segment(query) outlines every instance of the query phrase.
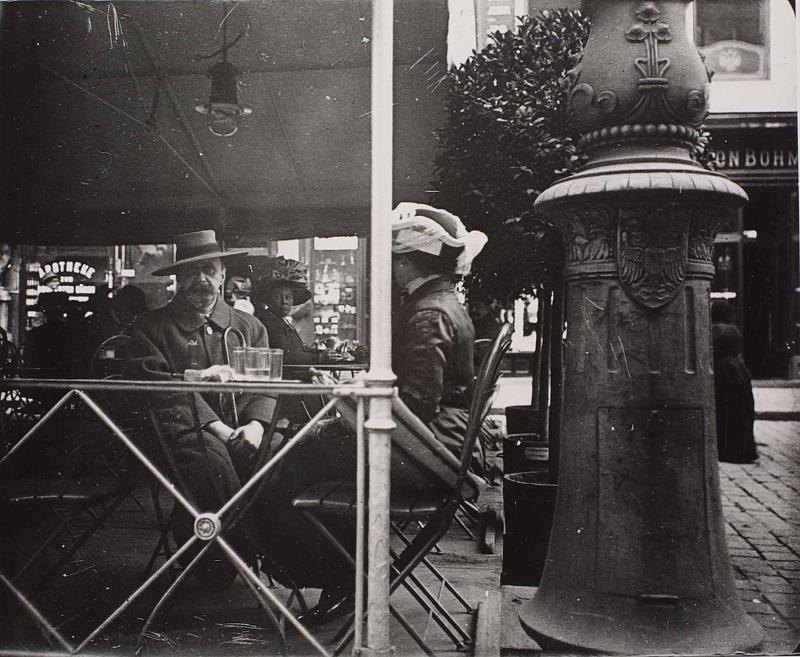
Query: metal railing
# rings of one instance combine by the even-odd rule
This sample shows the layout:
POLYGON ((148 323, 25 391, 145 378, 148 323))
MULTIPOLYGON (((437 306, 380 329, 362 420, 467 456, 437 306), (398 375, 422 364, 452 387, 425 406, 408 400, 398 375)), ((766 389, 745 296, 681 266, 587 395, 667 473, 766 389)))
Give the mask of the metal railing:
MULTIPOLYGON (((275 608, 319 654, 327 657, 330 653, 296 618, 289 608, 271 591, 224 537, 225 519, 284 457, 338 404, 347 399, 356 401, 357 480, 356 525, 355 619, 364 618, 363 556, 367 535, 365 523, 365 399, 391 399, 396 393, 394 388, 367 386, 357 379, 344 384, 308 384, 277 381, 216 383, 205 382, 104 380, 0 379, 0 390, 64 390, 65 394, 18 440, 0 460, 0 469, 71 400, 78 399, 120 440, 149 473, 194 520, 194 534, 77 645, 72 646, 12 581, 0 572, 0 581, 35 621, 67 651, 74 654, 82 650, 139 598, 161 575, 167 571, 199 540, 205 544, 158 601, 144 625, 146 629, 167 599, 213 544, 220 548, 268 613, 275 608), (285 396, 324 395, 331 398, 313 417, 258 468, 236 493, 215 512, 200 512, 159 467, 91 396, 89 392, 139 392, 156 393, 171 392, 236 394, 246 392, 285 396)), ((360 622, 355 624, 354 653, 363 649, 363 634, 360 622)), ((388 478, 384 485, 375 486, 388 489, 388 478)))
MULTIPOLYGON (((371 365, 362 386, 312 386, 300 384, 262 383, 213 384, 116 381, 112 382, 20 380, 0 381, 0 386, 7 388, 43 388, 62 389, 68 391, 59 403, 63 404, 71 397, 77 395, 94 410, 120 440, 130 440, 88 395, 88 391, 153 391, 220 392, 253 391, 295 395, 314 393, 328 394, 335 398, 356 397, 358 401, 357 435, 359 439, 358 510, 357 538, 367 544, 368 599, 369 607, 366 617, 367 635, 365 640, 358 632, 354 651, 365 657, 386 655, 392 652, 389 628, 389 563, 389 487, 391 431, 394 427, 391 409, 394 378, 391 365, 391 321, 389 304, 391 283, 391 227, 388 220, 392 210, 393 114, 393 92, 394 2, 372 0, 371 77, 371 118, 370 327, 371 365), (371 482, 382 482, 369 488, 369 536, 364 536, 364 498, 363 439, 370 441, 368 478, 371 482), (369 420, 364 421, 364 399, 369 400, 369 420)), ((362 587, 356 586, 356 613, 363 607, 362 587)), ((224 549, 229 547, 217 533, 212 538, 224 549)), ((26 440, 41 427, 41 421, 22 439, 26 440)), ((357 549, 358 564, 362 566, 362 549, 357 549)), ((319 646, 320 654, 328 654, 319 646)), ((77 649, 87 644, 85 640, 77 649)))

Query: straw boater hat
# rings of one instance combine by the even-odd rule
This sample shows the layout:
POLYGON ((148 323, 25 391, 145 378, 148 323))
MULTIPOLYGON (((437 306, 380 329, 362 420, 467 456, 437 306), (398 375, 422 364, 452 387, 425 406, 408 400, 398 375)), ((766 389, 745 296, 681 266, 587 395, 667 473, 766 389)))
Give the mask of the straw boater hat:
POLYGON ((294 305, 299 305, 311 299, 311 292, 308 288, 308 274, 306 266, 298 260, 287 259, 282 256, 278 256, 271 262, 266 274, 259 279, 255 287, 254 296, 263 300, 274 287, 285 286, 292 290, 294 305))
POLYGON ((404 202, 399 204, 392 213, 392 252, 397 253, 406 253, 412 251, 419 251, 439 257, 443 245, 455 248, 463 248, 457 259, 454 274, 461 276, 469 273, 473 259, 480 253, 487 241, 487 236, 481 231, 468 231, 458 216, 447 211, 422 204, 404 202))
POLYGON ((176 260, 171 264, 152 271, 152 275, 161 276, 175 274, 178 268, 186 264, 214 258, 224 259, 243 256, 247 254, 247 250, 241 249, 224 251, 216 239, 215 230, 202 230, 178 235, 175 239, 176 251, 176 260))

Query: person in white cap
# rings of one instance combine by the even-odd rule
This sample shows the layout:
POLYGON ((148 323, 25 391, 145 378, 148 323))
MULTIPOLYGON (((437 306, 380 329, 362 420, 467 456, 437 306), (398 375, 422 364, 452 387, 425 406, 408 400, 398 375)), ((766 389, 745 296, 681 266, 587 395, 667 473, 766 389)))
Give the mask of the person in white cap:
MULTIPOLYGON (((400 396, 406 404, 433 432, 441 442, 459 456, 465 432, 474 381, 474 329, 466 310, 456 296, 454 285, 457 279, 468 272, 472 261, 487 241, 483 233, 466 230, 459 218, 446 211, 419 204, 402 203, 392 214, 392 265, 395 283, 406 296, 394 313, 393 328, 393 364, 400 396)), ((273 531, 275 558, 283 564, 300 585, 323 588, 319 604, 302 617, 305 623, 324 623, 352 609, 352 569, 319 535, 300 512, 291 508, 291 500, 311 484, 325 481, 355 478, 355 450, 353 436, 329 431, 327 435, 315 436, 297 446, 285 460, 268 493, 272 501, 268 514, 273 531)), ((414 466, 410 463, 408 469, 392 467, 392 487, 432 486, 429 480, 419 484, 412 480, 414 466)), ((347 546, 353 539, 352 526, 329 527, 347 546)), ((475 458, 474 465, 479 467, 483 459, 475 458)))
MULTIPOLYGON (((224 363, 223 335, 227 328, 238 329, 250 347, 269 347, 268 336, 265 327, 250 314, 232 308, 221 298, 228 259, 244 255, 244 251, 223 251, 213 230, 203 230, 176 236, 176 262, 152 272, 155 276, 175 274, 178 292, 169 304, 141 315, 130 330, 135 356, 128 364, 125 374, 130 378, 165 380, 183 377, 185 370, 204 370, 224 363)), ((239 426, 233 423, 232 401, 229 395, 181 393, 152 393, 148 399, 156 415, 160 431, 165 435, 180 478, 202 511, 215 511, 240 488, 243 479, 248 478, 266 427, 271 421, 275 400, 267 395, 250 393, 237 394, 235 400, 239 426)), ((236 575, 226 564, 207 560, 197 572, 211 586, 222 589, 236 575)), ((186 513, 176 515, 174 529, 178 543, 182 544, 192 532, 191 517, 186 513)), ((249 543, 241 539, 238 546, 244 553, 250 550, 249 543)), ((238 346, 231 337, 231 347, 238 346)))
MULTIPOLYGON (((429 426, 440 441, 459 456, 466 427, 474 380, 474 327, 467 312, 456 296, 454 283, 469 272, 472 262, 487 242, 487 236, 479 231, 467 231, 460 219, 447 211, 421 204, 401 203, 393 213, 392 265, 394 282, 401 290, 401 302, 393 318, 393 365, 401 398, 414 413, 429 426)), ((483 461, 477 452, 472 467, 479 470, 483 461)))

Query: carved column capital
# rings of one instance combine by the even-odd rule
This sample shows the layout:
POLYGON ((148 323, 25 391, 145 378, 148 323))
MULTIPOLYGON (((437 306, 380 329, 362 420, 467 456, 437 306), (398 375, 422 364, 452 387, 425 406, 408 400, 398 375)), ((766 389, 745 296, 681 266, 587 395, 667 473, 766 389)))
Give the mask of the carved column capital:
POLYGON ((569 279, 595 277, 616 278, 631 298, 639 304, 652 309, 660 308, 673 299, 687 277, 713 278, 712 257, 714 238, 721 222, 731 209, 721 205, 699 203, 682 205, 677 202, 648 202, 644 199, 638 203, 596 203, 564 209, 551 215, 562 232, 565 244, 567 275, 569 279))

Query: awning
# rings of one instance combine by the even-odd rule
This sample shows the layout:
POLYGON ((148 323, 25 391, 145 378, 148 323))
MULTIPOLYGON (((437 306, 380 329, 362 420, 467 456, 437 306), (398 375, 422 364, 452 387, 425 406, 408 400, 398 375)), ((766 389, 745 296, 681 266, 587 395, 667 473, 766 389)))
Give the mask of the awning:
MULTIPOLYGON (((180 1, 89 3, 65 1, 0 3, 0 102, 3 158, 0 239, 16 243, 55 244, 107 244, 169 242, 176 232, 209 227, 222 231, 229 241, 368 233, 370 210, 370 3, 356 0, 268 0, 234 3, 180 1), (209 100, 208 70, 222 57, 200 58, 221 49, 225 14, 227 43, 239 39, 227 52, 228 60, 240 70, 239 101, 254 108, 232 138, 212 136, 203 117, 192 108, 209 100)), ((433 174, 436 129, 442 124, 448 14, 446 0, 398 0, 395 4, 394 200, 425 200, 433 174)))

